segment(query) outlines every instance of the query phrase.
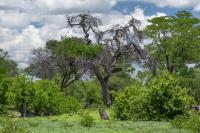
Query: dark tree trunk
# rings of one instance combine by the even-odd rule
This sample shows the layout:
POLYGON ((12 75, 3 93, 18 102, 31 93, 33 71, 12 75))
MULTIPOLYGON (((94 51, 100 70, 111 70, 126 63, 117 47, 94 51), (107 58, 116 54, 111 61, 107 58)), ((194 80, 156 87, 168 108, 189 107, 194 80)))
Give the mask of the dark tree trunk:
POLYGON ((103 80, 99 83, 101 83, 102 92, 102 96, 103 102, 105 105, 110 106, 111 104, 110 96, 109 93, 108 84, 108 80, 103 80))
POLYGON ((172 64, 171 68, 170 66, 168 71, 170 72, 168 73, 173 73, 174 72, 174 68, 175 68, 172 64))
POLYGON ((27 117, 27 105, 25 100, 23 100, 23 101, 20 112, 21 112, 21 117, 24 117, 22 118, 27 117))

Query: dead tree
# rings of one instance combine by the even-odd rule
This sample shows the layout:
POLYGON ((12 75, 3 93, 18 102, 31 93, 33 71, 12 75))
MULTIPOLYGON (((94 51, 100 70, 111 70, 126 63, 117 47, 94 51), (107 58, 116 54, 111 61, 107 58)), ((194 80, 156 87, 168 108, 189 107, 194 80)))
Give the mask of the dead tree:
MULTIPOLYGON (((90 68, 91 72, 95 74, 97 78, 101 85, 102 91, 102 98, 105 105, 111 105, 111 102, 109 94, 108 86, 108 82, 111 76, 115 73, 120 71, 124 68, 123 67, 119 67, 120 62, 123 58, 124 60, 130 59, 135 61, 139 61, 141 59, 145 58, 145 53, 141 47, 140 48, 140 44, 142 40, 142 35, 140 31, 137 26, 141 23, 139 21, 133 18, 124 26, 117 25, 105 31, 99 31, 98 29, 98 25, 101 24, 101 20, 86 13, 83 14, 80 14, 76 16, 67 16, 67 20, 68 26, 72 28, 76 26, 82 30, 85 36, 84 35, 85 39, 86 40, 88 45, 93 45, 95 44, 91 42, 90 36, 95 36, 96 38, 96 42, 102 45, 103 49, 101 53, 96 59, 91 61, 89 59, 87 62, 89 68, 90 68)), ((125 60, 124 62, 122 64, 126 62, 125 60)))
POLYGON ((101 20, 96 17, 94 17, 87 13, 82 13, 84 14, 80 14, 76 16, 67 16, 67 23, 69 27, 75 27, 75 26, 80 28, 83 32, 85 36, 84 37, 87 42, 87 44, 91 44, 91 41, 89 37, 90 37, 90 31, 95 32, 96 32, 97 29, 100 24, 102 24, 101 20))

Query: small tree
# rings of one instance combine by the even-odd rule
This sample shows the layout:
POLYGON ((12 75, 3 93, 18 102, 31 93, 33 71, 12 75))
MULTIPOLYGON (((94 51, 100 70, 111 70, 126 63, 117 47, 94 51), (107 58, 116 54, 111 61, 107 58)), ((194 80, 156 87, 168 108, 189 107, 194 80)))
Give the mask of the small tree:
POLYGON ((34 101, 34 86, 33 82, 29 80, 24 76, 19 76, 15 78, 14 78, 10 86, 9 85, 9 90, 6 95, 9 102, 10 103, 12 103, 16 109, 17 110, 20 112, 22 117, 27 117, 28 113, 29 112, 27 111, 32 109, 32 101, 34 101))

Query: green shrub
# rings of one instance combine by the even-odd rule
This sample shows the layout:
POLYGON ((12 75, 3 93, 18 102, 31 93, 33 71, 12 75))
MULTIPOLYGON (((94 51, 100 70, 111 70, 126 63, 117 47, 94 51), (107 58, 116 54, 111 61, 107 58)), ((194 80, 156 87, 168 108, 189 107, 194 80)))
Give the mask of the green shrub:
POLYGON ((8 90, 10 85, 12 81, 10 79, 6 78, 2 79, 0 81, 0 114, 6 113, 7 109, 9 105, 7 97, 7 94, 9 90, 8 90))
POLYGON ((81 107, 79 101, 75 98, 71 96, 67 96, 69 97, 66 97, 63 103, 64 104, 61 104, 62 107, 60 108, 62 108, 64 113, 77 113, 78 111, 81 107))
POLYGON ((24 127, 23 126, 19 126, 17 122, 17 121, 16 117, 15 119, 13 119, 8 116, 0 116, 0 133, 29 133, 30 131, 24 127))
POLYGON ((91 107, 98 107, 101 102, 101 97, 100 86, 94 81, 89 81, 91 82, 86 82, 85 85, 85 94, 86 92, 85 97, 85 108, 93 106, 91 107))
POLYGON ((33 108, 34 95, 35 89, 34 91, 34 86, 33 82, 28 79, 24 76, 19 76, 17 77, 12 79, 12 81, 8 88, 8 89, 5 95, 9 104, 9 105, 13 105, 14 109, 18 111, 23 115, 21 116, 26 116, 28 111, 32 110, 33 108))
POLYGON ((143 87, 138 85, 136 85, 125 88, 125 89, 117 94, 115 100, 114 107, 115 117, 122 120, 161 120, 166 119, 164 120, 173 119, 175 116, 180 115, 187 114, 188 110, 187 106, 192 104, 194 103, 194 99, 190 96, 188 94, 188 89, 179 87, 179 82, 171 75, 167 74, 169 73, 164 73, 160 76, 159 76, 148 83, 149 84, 143 87))
POLYGON ((93 117, 88 113, 85 113, 81 114, 81 116, 80 125, 84 127, 92 127, 95 123, 95 121, 93 117))
POLYGON ((200 125, 199 127, 200 123, 200 114, 198 113, 191 113, 190 115, 184 116, 178 116, 173 120, 171 122, 173 126, 177 128, 181 128, 190 129, 197 132, 200 132, 200 125))
POLYGON ((3 99, 2 98, 2 103, 8 104, 21 113, 24 118, 28 115, 33 115, 31 116, 38 115, 53 115, 72 112, 77 112, 80 106, 79 105, 77 100, 73 98, 66 98, 62 92, 61 92, 59 87, 54 83, 48 80, 39 80, 35 82, 33 82, 25 77, 26 76, 19 76, 15 78, 14 78, 10 84, 8 85, 5 84, 6 82, 4 84, 4 90, 3 92, 0 86, 0 95, 3 99))
POLYGON ((65 100, 64 94, 60 91, 60 88, 55 84, 48 80, 39 80, 35 82, 35 89, 33 105, 34 103, 34 108, 33 110, 36 115, 53 115, 58 114, 65 113, 63 106, 65 106, 65 103, 62 101, 66 101, 65 100))
POLYGON ((114 109, 114 116, 117 118, 121 120, 145 120, 146 114, 147 95, 147 91, 142 87, 138 85, 135 85, 128 87, 124 89, 124 90, 120 92, 115 96, 114 109))
POLYGON ((168 72, 163 72, 161 75, 149 82, 148 86, 147 84, 148 94, 147 98, 148 100, 148 116, 150 120, 154 120, 171 119, 178 115, 183 115, 187 113, 188 111, 188 105, 192 105, 194 102, 194 101, 193 97, 189 96, 189 90, 180 86, 178 81, 176 80, 174 76, 167 73, 168 72))

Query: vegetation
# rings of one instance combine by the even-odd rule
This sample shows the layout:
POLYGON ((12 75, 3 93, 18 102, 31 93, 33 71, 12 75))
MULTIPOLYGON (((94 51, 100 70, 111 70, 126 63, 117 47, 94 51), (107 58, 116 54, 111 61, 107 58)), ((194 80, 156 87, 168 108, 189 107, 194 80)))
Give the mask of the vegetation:
POLYGON ((139 26, 140 22, 132 17, 125 25, 117 25, 102 32, 99 27, 101 20, 87 13, 80 14, 73 16, 67 16, 67 23, 69 28, 79 28, 83 33, 83 37, 62 37, 61 40, 51 40, 47 41, 45 47, 33 50, 28 67, 20 71, 17 67, 17 63, 11 60, 6 51, 0 49, 0 132, 5 133, 24 133, 28 132, 35 133, 42 132, 40 133, 85 132, 135 132, 142 133, 146 132, 171 133, 183 132, 186 133, 199 132, 200 117, 198 112, 200 109, 200 72, 200 37, 200 20, 187 11, 180 11, 174 16, 155 17, 148 21, 151 23, 142 31, 139 26), (151 43, 144 46, 141 45, 144 39, 149 39, 151 43), (136 70, 139 65, 141 71, 136 70))
POLYGON ((88 113, 85 113, 81 114, 81 116, 80 125, 84 127, 90 127, 94 126, 95 122, 93 117, 89 114, 88 113))
POLYGON ((178 12, 177 12, 176 16, 171 16, 157 17, 150 20, 148 21, 152 24, 148 26, 147 26, 145 30, 145 33, 147 37, 153 40, 151 44, 147 45, 146 48, 149 52, 152 57, 156 62, 156 68, 159 68, 164 69, 170 72, 171 73, 179 71, 186 67, 187 64, 193 64, 197 65, 199 61, 200 57, 199 56, 200 49, 198 48, 200 44, 199 42, 200 40, 198 37, 200 32, 200 21, 199 19, 194 17, 191 13, 184 11, 180 11, 178 12))
POLYGON ((29 131, 26 127, 19 126, 18 119, 12 119, 8 116, 1 116, 0 119, 0 124, 1 122, 0 127, 1 125, 0 132, 3 133, 30 133, 30 129, 29 131))
POLYGON ((194 100, 193 97, 189 96, 188 89, 184 88, 181 88, 179 84, 175 78, 167 73, 163 73, 162 75, 154 79, 145 86, 138 85, 134 85, 126 88, 120 93, 117 94, 114 107, 115 107, 116 118, 118 118, 122 120, 165 120, 172 119, 176 116, 179 115, 183 115, 187 114, 189 110, 186 106, 194 104, 194 100))
POLYGON ((193 112, 189 115, 184 116, 180 116, 176 117, 172 122, 171 120, 172 125, 173 125, 178 128, 190 129, 194 131, 195 132, 199 132, 200 130, 199 123, 200 125, 200 117, 199 113, 195 113, 193 112))
MULTIPOLYGON (((39 133, 37 132, 46 133, 95 133, 103 133, 101 132, 110 133, 116 132, 135 133, 142 133, 146 132, 159 133, 195 133, 191 130, 174 128, 169 122, 146 121, 137 121, 139 122, 131 121, 120 121, 112 119, 108 121, 101 121, 98 115, 98 111, 89 109, 85 111, 89 113, 89 114, 94 120, 95 124, 90 127, 85 127, 80 124, 80 122, 82 118, 79 114, 68 115, 68 114, 58 116, 42 117, 25 118, 20 120, 20 118, 18 121, 19 127, 23 127, 28 129, 32 133, 39 133)), ((107 110, 108 114, 111 112, 107 110)))

